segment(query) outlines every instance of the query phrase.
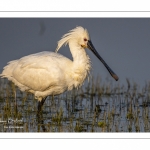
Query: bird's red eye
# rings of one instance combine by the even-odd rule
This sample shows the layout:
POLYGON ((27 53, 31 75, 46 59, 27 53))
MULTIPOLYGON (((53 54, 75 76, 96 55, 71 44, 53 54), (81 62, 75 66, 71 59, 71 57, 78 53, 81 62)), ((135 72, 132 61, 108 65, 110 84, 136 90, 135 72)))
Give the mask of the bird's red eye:
POLYGON ((84 41, 87 41, 86 37, 85 39, 84 37, 84 41))

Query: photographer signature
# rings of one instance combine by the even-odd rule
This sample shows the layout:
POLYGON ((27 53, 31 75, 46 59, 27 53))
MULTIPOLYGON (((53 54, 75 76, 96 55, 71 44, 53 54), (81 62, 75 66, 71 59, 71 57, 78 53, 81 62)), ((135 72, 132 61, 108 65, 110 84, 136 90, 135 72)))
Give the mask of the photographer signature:
POLYGON ((0 119, 0 123, 9 123, 7 124, 16 123, 23 123, 23 118, 19 120, 16 118, 15 120, 11 118, 7 118, 9 119, 6 121, 4 121, 0 119))

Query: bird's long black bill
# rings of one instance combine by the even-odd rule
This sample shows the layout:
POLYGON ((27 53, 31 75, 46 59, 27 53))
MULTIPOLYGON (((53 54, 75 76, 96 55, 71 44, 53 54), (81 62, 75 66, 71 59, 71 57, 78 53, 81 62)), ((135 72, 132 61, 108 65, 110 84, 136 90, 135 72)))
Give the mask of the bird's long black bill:
POLYGON ((107 69, 113 78, 114 78, 117 82, 119 78, 112 70, 106 63, 98 53, 94 47, 91 41, 88 41, 87 45, 88 43, 88 48, 93 52, 104 65, 107 69))

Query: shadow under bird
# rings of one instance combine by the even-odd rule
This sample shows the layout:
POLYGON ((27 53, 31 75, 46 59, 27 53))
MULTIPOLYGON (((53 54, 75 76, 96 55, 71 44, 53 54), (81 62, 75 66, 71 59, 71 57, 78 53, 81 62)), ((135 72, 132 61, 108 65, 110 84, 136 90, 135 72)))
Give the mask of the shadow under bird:
POLYGON ((117 81, 119 78, 106 63, 98 53, 91 42, 89 34, 87 30, 80 26, 71 30, 66 34, 58 41, 58 45, 55 52, 45 51, 23 57, 17 60, 10 61, 3 69, 3 71, 0 75, 2 78, 6 78, 11 81, 17 86, 19 87, 21 91, 26 91, 32 93, 38 101, 38 111, 40 111, 43 104, 46 99, 48 95, 58 95, 68 90, 72 90, 74 88, 81 86, 86 78, 89 74, 91 67, 91 62, 89 57, 86 53, 85 48, 87 48, 91 50, 104 65, 107 69, 112 77, 117 81), (56 52, 64 45, 68 44, 73 58, 73 61, 56 52))

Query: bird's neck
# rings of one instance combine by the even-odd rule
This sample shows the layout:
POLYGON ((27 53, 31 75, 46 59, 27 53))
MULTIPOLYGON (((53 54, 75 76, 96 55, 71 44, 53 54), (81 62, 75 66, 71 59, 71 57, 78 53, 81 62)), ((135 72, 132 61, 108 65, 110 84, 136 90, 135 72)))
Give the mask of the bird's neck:
POLYGON ((85 49, 80 46, 77 44, 73 42, 69 42, 69 45, 70 49, 73 59, 72 73, 73 73, 72 75, 75 82, 74 81, 74 86, 76 87, 82 85, 83 83, 83 82, 88 75, 89 72, 91 68, 91 64, 89 56, 86 54, 85 49))
POLYGON ((89 59, 88 55, 86 54, 85 49, 80 46, 77 44, 73 42, 71 43, 70 41, 69 46, 73 59, 73 63, 77 65, 78 66, 79 65, 86 64, 89 59))

